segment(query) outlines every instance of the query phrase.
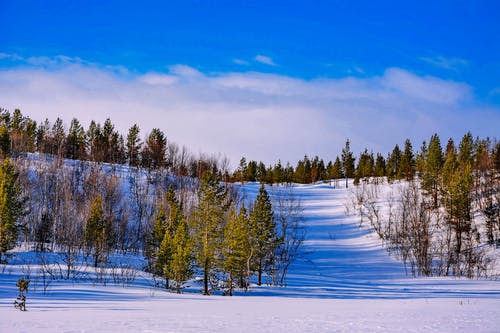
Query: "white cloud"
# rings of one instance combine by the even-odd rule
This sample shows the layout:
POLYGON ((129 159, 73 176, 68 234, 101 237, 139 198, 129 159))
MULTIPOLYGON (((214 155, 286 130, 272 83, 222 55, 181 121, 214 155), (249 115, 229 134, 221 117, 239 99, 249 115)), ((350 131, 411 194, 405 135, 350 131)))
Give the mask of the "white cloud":
POLYGON ((273 59, 267 56, 262 55, 258 55, 256 56, 255 56, 254 60, 260 63, 272 66, 277 66, 277 65, 273 60, 273 59))
POLYGON ((280 75, 250 72, 207 75, 189 66, 181 65, 170 67, 170 73, 151 73, 135 75, 84 63, 70 63, 53 67, 0 69, 0 106, 11 109, 18 108, 38 121, 48 118, 53 121, 59 115, 68 123, 75 116, 87 125, 91 119, 102 122, 109 116, 124 135, 132 124, 137 123, 143 136, 155 126, 164 130, 168 138, 185 145, 195 152, 226 153, 235 165, 242 155, 269 163, 289 160, 294 162, 305 154, 334 159, 340 152, 346 138, 350 138, 356 154, 366 147, 375 151, 388 152, 397 143, 402 144, 406 138, 411 138, 415 147, 435 132, 439 133, 444 141, 451 136, 458 138, 470 129, 474 135, 497 136, 500 113, 499 108, 481 107, 475 100, 470 86, 429 76, 419 76, 400 68, 390 68, 379 76, 363 78, 347 77, 339 79, 325 79, 303 80, 280 75))
POLYGON ((436 67, 442 68, 444 69, 456 71, 468 65, 468 61, 464 59, 460 58, 450 58, 442 56, 436 56, 432 57, 421 57, 420 60, 433 65, 436 67))

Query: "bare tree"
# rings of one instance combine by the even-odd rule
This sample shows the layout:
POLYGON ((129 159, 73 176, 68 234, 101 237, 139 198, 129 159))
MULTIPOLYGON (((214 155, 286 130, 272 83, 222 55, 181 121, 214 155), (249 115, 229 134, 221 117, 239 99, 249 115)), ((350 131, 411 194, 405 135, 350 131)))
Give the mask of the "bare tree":
POLYGON ((274 264, 272 278, 273 285, 278 285, 282 287, 286 286, 286 280, 289 267, 293 263, 301 256, 301 247, 305 239, 306 233, 303 223, 303 209, 300 201, 294 193, 292 184, 284 187, 275 188, 272 195, 277 231, 278 235, 277 240, 277 245, 275 251, 274 264))

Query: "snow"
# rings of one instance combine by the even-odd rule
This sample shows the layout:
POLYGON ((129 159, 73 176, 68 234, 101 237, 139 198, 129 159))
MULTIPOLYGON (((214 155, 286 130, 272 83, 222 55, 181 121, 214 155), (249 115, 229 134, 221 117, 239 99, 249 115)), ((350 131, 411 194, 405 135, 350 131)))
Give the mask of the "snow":
MULTIPOLYGON (((50 285, 45 295, 40 288, 28 292, 27 313, 15 310, 12 303, 16 296, 15 282, 27 268, 14 260, 10 265, 0 267, 0 332, 270 332, 498 332, 500 324, 500 281, 494 279, 414 278, 405 275, 403 264, 389 255, 374 232, 367 227, 359 225, 359 217, 346 215, 346 205, 350 190, 333 188, 328 184, 296 185, 294 189, 303 206, 307 233, 302 258, 290 267, 287 288, 253 286, 248 293, 239 291, 235 297, 201 296, 199 285, 192 285, 185 294, 178 295, 154 288, 146 276, 140 275, 132 286, 122 287, 110 283, 105 286, 86 281, 57 281, 50 285)), ((250 183, 241 186, 248 199, 254 198, 258 191, 259 184, 250 183)), ((276 186, 267 188, 271 193, 276 186)))

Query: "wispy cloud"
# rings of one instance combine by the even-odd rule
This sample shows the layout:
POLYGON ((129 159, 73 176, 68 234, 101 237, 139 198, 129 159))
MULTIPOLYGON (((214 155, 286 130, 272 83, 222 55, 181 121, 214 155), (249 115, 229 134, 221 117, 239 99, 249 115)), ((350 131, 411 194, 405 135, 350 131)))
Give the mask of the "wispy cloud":
POLYGON ((277 65, 273 60, 273 59, 267 56, 262 55, 258 54, 260 55, 256 55, 254 59, 256 61, 263 64, 273 66, 277 66, 277 65))
POLYGON ((500 87, 497 87, 495 88, 490 91, 490 95, 500 95, 500 87))
POLYGON ((461 69, 461 68, 465 67, 469 64, 467 60, 460 58, 450 58, 442 56, 436 56, 432 57, 421 57, 420 60, 430 64, 436 67, 438 67, 444 69, 456 71, 461 69))
POLYGON ((350 137, 355 153, 366 147, 386 153, 396 144, 409 137, 416 147, 436 131, 445 139, 450 136, 458 138, 470 129, 476 135, 497 136, 500 112, 498 108, 478 106, 469 85, 428 76, 420 76, 399 68, 389 68, 382 75, 373 77, 305 80, 279 75, 252 72, 246 73, 233 72, 208 75, 186 65, 171 66, 168 73, 124 74, 101 66, 92 66, 85 63, 74 63, 52 68, 18 67, 0 69, 0 106, 11 109, 18 108, 38 121, 48 118, 53 120, 60 115, 67 123, 75 116, 87 125, 91 119, 103 122, 108 116, 124 134, 133 123, 138 123, 144 135, 154 127, 162 128, 169 138, 185 145, 195 152, 226 153, 235 164, 242 155, 252 159, 261 159, 269 163, 281 160, 295 161, 305 154, 316 154, 333 160, 340 151, 346 139, 350 137))
POLYGON ((236 58, 232 60, 232 62, 238 65, 242 65, 246 66, 250 64, 248 61, 242 59, 236 58))

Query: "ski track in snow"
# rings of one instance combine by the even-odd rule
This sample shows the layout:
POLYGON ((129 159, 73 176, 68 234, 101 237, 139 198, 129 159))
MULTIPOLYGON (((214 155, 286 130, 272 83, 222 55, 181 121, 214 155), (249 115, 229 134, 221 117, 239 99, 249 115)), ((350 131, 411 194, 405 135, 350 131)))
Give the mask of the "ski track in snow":
MULTIPOLYGON (((359 226, 359 218, 345 215, 345 204, 349 191, 345 189, 335 189, 327 184, 297 185, 294 190, 303 205, 307 232, 303 250, 304 256, 290 267, 287 288, 255 287, 248 293, 239 292, 235 297, 203 296, 193 289, 182 295, 173 294, 138 283, 134 287, 97 286, 87 283, 58 283, 50 286, 46 295, 39 291, 29 293, 26 314, 14 309, 12 303, 16 296, 15 282, 21 273, 21 267, 6 266, 0 277, 0 332, 267 332, 500 332, 500 282, 491 280, 474 280, 450 278, 413 278, 405 275, 403 264, 384 250, 378 238, 369 228, 359 226)), ((248 198, 253 199, 258 192, 259 184, 250 183, 242 186, 248 198)))

